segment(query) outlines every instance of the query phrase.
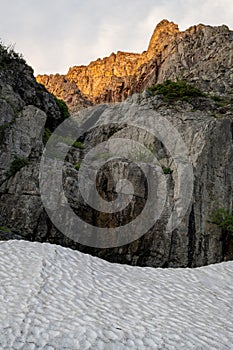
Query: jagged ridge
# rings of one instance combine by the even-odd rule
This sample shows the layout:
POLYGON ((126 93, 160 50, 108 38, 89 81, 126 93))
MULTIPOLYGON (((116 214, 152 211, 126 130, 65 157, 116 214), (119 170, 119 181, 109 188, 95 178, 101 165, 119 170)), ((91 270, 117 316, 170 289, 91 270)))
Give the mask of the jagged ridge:
POLYGON ((113 53, 108 57, 91 62, 88 66, 73 66, 66 75, 41 75, 37 77, 38 82, 44 84, 48 90, 66 101, 71 110, 75 111, 88 105, 88 100, 95 104, 103 102, 113 102, 122 101, 135 92, 141 92, 150 85, 162 82, 167 79, 184 79, 196 85, 205 91, 217 94, 231 94, 233 87, 232 79, 233 75, 232 61, 233 39, 233 32, 229 30, 227 26, 213 27, 201 24, 190 28, 183 32, 179 31, 178 25, 163 19, 156 27, 147 50, 141 54, 120 52, 113 53))

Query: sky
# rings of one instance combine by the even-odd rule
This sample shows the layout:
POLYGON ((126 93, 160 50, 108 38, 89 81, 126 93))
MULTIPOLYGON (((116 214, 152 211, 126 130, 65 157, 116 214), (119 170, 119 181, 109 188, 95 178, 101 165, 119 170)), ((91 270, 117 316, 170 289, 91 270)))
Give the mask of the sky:
POLYGON ((180 29, 184 30, 193 25, 200 23, 214 25, 226 24, 233 30, 233 0, 175 0, 91 0, 22 0, 0 0, 1 11, 0 16, 0 38, 5 45, 14 44, 16 51, 22 53, 27 62, 33 67, 35 74, 53 73, 66 73, 69 67, 76 65, 87 64, 91 61, 108 56, 113 52, 121 51, 140 52, 146 50, 151 36, 156 25, 163 19, 167 19, 178 24, 180 29))

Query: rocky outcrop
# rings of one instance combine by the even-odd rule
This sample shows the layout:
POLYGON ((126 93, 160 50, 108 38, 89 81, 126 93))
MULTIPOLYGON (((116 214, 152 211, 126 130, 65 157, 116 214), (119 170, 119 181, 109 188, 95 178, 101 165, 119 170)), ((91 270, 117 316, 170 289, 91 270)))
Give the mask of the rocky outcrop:
MULTIPOLYGON (((132 221, 142 212, 148 199, 148 193, 145 176, 150 172, 150 161, 136 149, 130 150, 134 161, 123 156, 123 146, 128 138, 146 146, 157 156, 159 168, 169 169, 163 174, 167 187, 165 208, 156 224, 151 227, 146 234, 131 243, 115 248, 93 248, 77 243, 61 233, 53 224, 45 211, 41 199, 38 179, 40 157, 43 149, 42 136, 46 119, 46 113, 37 107, 25 103, 17 114, 8 107, 6 99, 1 102, 8 114, 8 123, 1 146, 2 158, 2 180, 0 190, 1 202, 0 202, 1 218, 0 225, 9 228, 13 233, 30 240, 46 241, 59 244, 93 254, 113 262, 127 263, 133 265, 161 267, 200 266, 233 258, 233 250, 223 251, 223 239, 221 230, 210 221, 214 211, 222 207, 232 211, 233 158, 232 143, 232 110, 230 106, 225 110, 219 110, 218 104, 210 98, 192 98, 188 101, 166 102, 161 97, 145 92, 141 94, 136 94, 120 104, 100 106, 81 112, 75 116, 79 121, 93 113, 95 117, 90 130, 81 136, 85 148, 79 149, 72 147, 66 159, 64 171, 64 187, 67 199, 75 213, 85 221, 93 226, 93 232, 99 227, 116 227, 123 226, 132 221), (174 126, 184 140, 188 150, 194 173, 193 185, 194 189, 187 212, 182 221, 172 232, 167 232, 168 219, 172 212, 180 211, 176 204, 177 188, 179 181, 174 160, 165 145, 147 131, 142 131, 137 128, 128 128, 128 117, 134 122, 138 118, 145 121, 149 118, 151 112, 155 112, 174 126), (118 147, 122 158, 108 162, 106 153, 97 153, 97 157, 88 163, 89 168, 95 170, 100 158, 106 163, 97 177, 97 188, 102 198, 109 202, 115 199, 120 193, 116 191, 114 173, 120 178, 127 178, 133 185, 133 197, 128 206, 119 212, 109 214, 103 209, 98 211, 85 202, 79 190, 79 168, 76 164, 83 161, 87 153, 97 145, 111 138, 123 138, 125 142, 118 147), (6 173, 15 155, 29 158, 29 162, 15 173, 7 176, 6 173), (146 168, 145 174, 138 169, 137 161, 144 163, 146 168)), ((84 182, 87 190, 93 185, 86 176, 84 182)), ((7 95, 18 101, 14 89, 7 95)), ((48 194, 52 188, 48 178, 48 194)), ((88 235, 84 228, 81 235, 88 235)), ((144 217, 145 224, 150 217, 144 217)), ((229 247, 233 243, 229 241, 229 247)))
MULTIPOLYGON (((91 120, 85 124, 87 129, 78 128, 81 135, 76 146, 72 146, 66 157, 63 173, 63 181, 66 197, 74 213, 92 226, 92 234, 99 227, 116 228, 125 226, 140 216, 146 206, 150 194, 149 189, 148 174, 154 174, 150 159, 136 147, 130 148, 130 153, 126 157, 125 150, 128 140, 133 140, 149 149, 157 158, 156 169, 160 169, 160 176, 167 187, 163 211, 156 222, 140 237, 140 226, 135 226, 136 239, 127 244, 117 240, 116 248, 95 248, 74 241, 66 236, 55 227, 44 208, 39 187, 39 167, 44 146, 43 137, 45 128, 52 130, 65 119, 54 97, 35 81, 32 70, 20 59, 13 57, 0 67, 0 155, 1 159, 0 180, 0 228, 2 238, 21 237, 28 240, 55 243, 98 256, 113 262, 127 263, 134 265, 159 267, 198 266, 233 259, 233 246, 232 237, 224 237, 219 227, 212 223, 212 215, 220 207, 232 212, 233 170, 233 138, 232 105, 230 100, 222 106, 211 98, 201 97, 190 98, 186 101, 165 102, 161 96, 155 96, 147 91, 132 96, 120 103, 92 107, 75 114, 69 121, 77 120, 79 124, 91 115, 91 120), (168 230, 170 215, 179 216, 182 209, 179 205, 179 186, 189 178, 180 179, 175 161, 181 161, 171 151, 166 143, 174 138, 175 133, 169 133, 169 129, 164 129, 167 134, 163 142, 149 131, 139 127, 130 125, 138 121, 144 126, 150 121, 151 129, 156 122, 157 118, 162 118, 178 132, 185 143, 188 151, 188 156, 193 168, 194 178, 190 178, 194 188, 193 193, 184 185, 184 197, 191 195, 191 199, 182 221, 172 231, 168 230), (80 167, 89 152, 99 144, 114 138, 121 138, 121 142, 113 149, 102 150, 89 160, 87 170, 97 171, 96 186, 102 199, 98 210, 85 201, 79 187, 80 181, 84 179, 84 195, 93 185, 93 181, 87 176, 83 176, 80 167), (127 200, 128 195, 133 196, 127 206, 115 212, 107 212, 105 208, 106 202, 110 203, 119 197, 127 200), (115 184, 121 179, 125 179, 133 185, 125 191, 124 184, 120 187, 115 184), (138 162, 144 164, 144 172, 139 169, 138 162), (97 172, 101 160, 101 169, 97 172)), ((156 174, 155 191, 155 198, 162 198, 158 185, 160 178, 156 174)), ((171 25, 172 30, 166 34, 171 39, 174 32, 182 36, 175 25, 171 25)), ((77 232, 85 238, 91 233, 85 229, 77 227, 77 232)), ((65 145, 65 138, 60 138, 55 153, 65 145)), ((51 186, 48 173, 46 193, 50 196, 51 186)), ((223 34, 231 35, 225 27, 215 29, 223 34)), ((145 227, 151 219, 147 213, 142 222, 145 227)), ((228 88, 227 78, 231 73, 230 67, 224 74, 228 88)), ((174 149, 179 149, 181 142, 173 142, 174 149)), ((149 46, 156 51, 153 39, 149 46)), ((202 31, 204 27, 200 26, 195 32, 202 31)), ((110 246, 114 237, 108 237, 110 246)), ((180 57, 174 52, 175 57, 180 57)), ((185 57, 189 54, 184 52, 185 57)))
POLYGON ((33 75, 33 70, 16 54, 10 54, 4 47, 0 47, 0 68, 0 184, 1 188, 0 193, 1 198, 0 225, 7 228, 4 217, 12 218, 13 233, 19 233, 18 220, 24 219, 20 224, 25 228, 37 209, 36 203, 40 202, 38 186, 38 163, 44 147, 42 139, 44 132, 44 128, 47 127, 53 130, 65 119, 54 96, 47 91, 43 86, 38 84, 33 75), (29 207, 32 202, 33 208, 29 207))
POLYGON ((164 20, 157 25, 154 31, 147 50, 140 54, 120 52, 113 53, 108 57, 91 62, 88 66, 77 66, 70 68, 68 72, 65 76, 53 75, 39 75, 36 80, 45 85, 47 89, 59 97, 62 97, 61 92, 63 88, 65 79, 69 88, 68 94, 64 94, 63 97, 72 111, 80 108, 80 94, 75 91, 80 90, 82 96, 93 103, 124 101, 130 95, 136 92, 141 92, 146 88, 154 84, 162 82, 167 79, 184 79, 194 84, 206 92, 214 94, 232 94, 233 84, 232 85, 233 70, 232 65, 233 33, 227 26, 213 27, 201 24, 190 28, 183 32, 179 31, 178 26, 172 22, 164 20), (76 101, 72 96, 78 96, 77 108, 75 107, 76 101))
POLYGON ((81 95, 80 91, 75 82, 69 79, 63 75, 55 74, 57 75, 43 76, 38 76, 36 80, 42 84, 53 94, 58 98, 66 102, 69 107, 70 111, 74 113, 85 108, 89 107, 93 104, 81 95))

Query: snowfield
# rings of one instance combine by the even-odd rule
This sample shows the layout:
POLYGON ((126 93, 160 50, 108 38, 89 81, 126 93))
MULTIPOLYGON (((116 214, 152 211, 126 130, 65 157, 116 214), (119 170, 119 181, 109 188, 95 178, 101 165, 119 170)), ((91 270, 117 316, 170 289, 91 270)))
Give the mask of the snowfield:
POLYGON ((114 264, 74 251, 54 245, 16 241, 0 242, 0 349, 20 349, 24 350, 43 349, 49 350, 58 349, 101 349, 112 350, 130 349, 191 350, 233 349, 233 262, 224 263, 196 269, 163 269, 143 268, 114 264))

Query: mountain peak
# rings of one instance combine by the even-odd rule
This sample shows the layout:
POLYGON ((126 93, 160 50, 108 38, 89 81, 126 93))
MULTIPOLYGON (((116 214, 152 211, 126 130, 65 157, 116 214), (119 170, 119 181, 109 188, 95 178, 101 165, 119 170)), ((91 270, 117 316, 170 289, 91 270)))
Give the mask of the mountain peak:
POLYGON ((163 19, 162 21, 157 24, 157 26, 156 26, 148 46, 148 51, 157 51, 158 48, 170 37, 174 37, 175 34, 179 32, 179 30, 178 25, 173 22, 168 21, 167 19, 163 19))
POLYGON ((166 19, 164 19, 162 20, 157 24, 155 29, 163 28, 166 27, 170 27, 171 25, 177 27, 178 27, 177 24, 173 24, 175 23, 166 19))

